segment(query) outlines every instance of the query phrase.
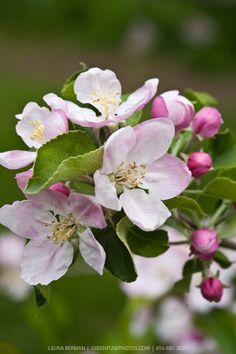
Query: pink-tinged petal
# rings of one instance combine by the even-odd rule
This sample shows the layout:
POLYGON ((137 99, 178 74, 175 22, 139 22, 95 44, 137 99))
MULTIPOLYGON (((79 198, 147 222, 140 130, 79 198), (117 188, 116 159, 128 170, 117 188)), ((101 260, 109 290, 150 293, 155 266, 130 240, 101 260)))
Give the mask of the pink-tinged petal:
POLYGON ((118 121, 125 119, 132 115, 133 113, 142 109, 143 109, 146 104, 153 98, 156 93, 159 81, 158 79, 150 79, 145 82, 144 85, 131 94, 126 101, 121 104, 117 109, 115 119, 118 121))
POLYGON ((36 158, 36 152, 17 150, 12 150, 14 151, 9 151, 0 153, 0 165, 8 169, 18 169, 23 168, 33 163, 36 158))
POLYGON ((152 162, 156 160, 165 154, 169 148, 175 134, 175 129, 173 123, 169 119, 163 118, 164 119, 159 118, 146 121, 138 125, 134 128, 136 136, 136 143, 134 149, 130 152, 129 157, 129 161, 132 162, 133 161, 139 164, 152 162))
POLYGON ((171 216, 171 214, 165 205, 153 195, 147 193, 143 190, 139 189, 124 189, 124 193, 120 197, 121 202, 124 210, 129 219, 136 225, 140 228, 145 231, 152 231, 158 228, 166 222, 167 218, 171 216))
POLYGON ((113 183, 111 182, 106 174, 102 174, 100 170, 97 170, 94 175, 95 188, 95 192, 96 200, 102 205, 107 208, 109 208, 113 210, 117 210, 117 211, 121 210, 121 204, 117 196, 116 188, 115 187, 113 183))
MULTIPOLYGON (((29 102, 29 104, 28 102, 24 108, 22 113, 16 115, 15 117, 20 120, 25 116, 27 115, 30 116, 34 110, 39 108, 39 105, 35 102, 29 102)), ((47 110, 47 108, 44 109, 47 110)))
POLYGON ((27 171, 26 171, 16 174, 15 179, 16 177, 16 181, 18 185, 18 186, 22 192, 23 192, 27 184, 29 179, 30 179, 32 175, 32 171, 34 170, 31 169, 27 171))
POLYGON ((85 262, 94 269, 101 275, 103 274, 103 270, 105 262, 106 256, 105 252, 103 248, 95 238, 91 230, 87 228, 84 232, 79 234, 79 246, 80 252, 85 262))
POLYGON ((40 238, 48 236, 50 232, 50 226, 52 223, 52 215, 47 211, 41 209, 31 201, 25 200, 27 201, 17 201, 10 205, 4 205, 0 210, 0 223, 8 228, 13 232, 19 236, 26 238, 40 238))
POLYGON ((89 226, 101 229, 107 227, 106 223, 101 205, 98 204, 94 196, 89 196, 77 193, 72 193, 69 198, 70 209, 71 213, 75 216, 78 222, 85 226, 89 226))
POLYGON ((128 154, 133 148, 135 144, 136 140, 136 136, 133 128, 129 127, 120 129, 111 135, 105 144, 102 172, 108 174, 116 170, 122 163, 126 162, 128 154))
POLYGON ((57 215, 66 215, 69 213, 69 209, 68 198, 67 196, 59 192, 47 189, 46 189, 34 195, 27 194, 27 199, 28 199, 34 202, 40 208, 47 211, 52 211, 57 215))
POLYGON ((143 187, 156 195, 157 199, 164 200, 172 198, 178 195, 184 191, 190 183, 191 179, 191 173, 186 164, 181 160, 174 156, 167 154, 158 160, 150 164, 146 168, 146 173, 143 187))
POLYGON ((61 98, 55 94, 51 93, 49 93, 43 97, 44 101, 50 106, 53 111, 57 111, 64 114, 65 117, 69 119, 74 123, 85 127, 98 127, 102 126, 107 125, 106 121, 104 121, 101 117, 97 117, 95 112, 91 109, 85 108, 83 108, 72 102, 61 98))
POLYGON ((21 276, 24 280, 26 282, 31 285, 35 285, 39 284, 43 285, 47 285, 53 281, 58 279, 64 275, 67 271, 73 259, 73 247, 69 242, 65 242, 63 245, 55 243, 54 241, 47 239, 42 240, 33 240, 28 243, 25 248, 24 252, 22 256, 21 264, 21 276))
POLYGON ((53 93, 50 93, 43 96, 43 99, 47 104, 53 111, 59 110, 60 111, 65 112, 66 117, 67 115, 67 101, 65 100, 53 93))
POLYGON ((16 175, 16 180, 19 187, 22 191, 27 197, 27 199, 33 201, 36 205, 37 203, 37 207, 45 210, 52 211, 56 214, 61 215, 67 215, 69 211, 68 204, 68 196, 64 193, 62 193, 56 190, 47 189, 40 192, 34 195, 24 193, 24 190, 27 184, 29 179, 32 175, 32 169, 25 171, 16 175))
POLYGON ((78 101, 84 103, 88 103, 92 105, 98 109, 104 119, 106 119, 115 114, 118 106, 120 102, 121 90, 121 85, 114 72, 110 70, 102 70, 98 68, 92 68, 87 71, 80 74, 77 78, 75 82, 74 89, 78 101))
POLYGON ((104 120, 101 116, 96 116, 96 113, 91 109, 86 108, 82 108, 72 103, 70 103, 68 110, 68 116, 71 121, 76 124, 86 127, 100 127, 104 126, 108 124, 108 121, 104 120))
POLYGON ((164 100, 174 100, 178 97, 179 93, 179 91, 177 90, 169 90, 171 91, 167 91, 160 95, 162 96, 164 100))
POLYGON ((165 103, 164 98, 160 95, 155 98, 152 105, 151 113, 151 117, 153 118, 164 117, 168 117, 168 110, 165 103))
POLYGON ((44 142, 48 141, 52 139, 61 134, 65 133, 68 129, 68 122, 64 115, 61 111, 53 111, 55 112, 51 112, 49 117, 47 117, 44 121, 44 134, 43 136, 44 142))

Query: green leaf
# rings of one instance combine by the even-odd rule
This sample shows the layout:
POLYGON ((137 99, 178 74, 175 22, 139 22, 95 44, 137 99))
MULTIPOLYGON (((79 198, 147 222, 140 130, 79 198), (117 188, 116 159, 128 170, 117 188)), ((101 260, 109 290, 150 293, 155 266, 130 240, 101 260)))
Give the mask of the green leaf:
POLYGON ((91 185, 85 182, 81 181, 71 181, 70 184, 70 188, 76 191, 76 192, 83 193, 89 195, 93 195, 95 194, 94 187, 91 185))
POLYGON ((103 153, 103 148, 101 147, 95 150, 95 146, 85 132, 77 131, 72 131, 65 134, 61 135, 45 144, 38 150, 37 156, 33 170, 33 175, 28 182, 26 189, 26 193, 32 194, 40 192, 42 189, 46 188, 56 182, 76 179, 79 176, 92 173, 99 169, 102 163, 103 153))
POLYGON ((191 198, 183 196, 179 196, 165 201, 165 205, 166 205, 168 209, 189 209, 194 211, 197 213, 201 216, 207 215, 204 212, 198 202, 191 198))
POLYGON ((209 152, 213 159, 213 165, 215 169, 229 168, 236 167, 236 138, 228 129, 218 134, 213 138, 215 139, 208 139, 204 140, 203 147, 204 151, 209 152))
POLYGON ((117 235, 125 245, 126 244, 132 253, 142 256, 147 257, 155 257, 167 251, 169 247, 168 244, 168 239, 167 232, 163 230, 156 230, 152 232, 146 232, 140 229, 136 226, 132 224, 127 217, 123 217, 118 223, 116 227, 117 235))
POLYGON ((140 121, 142 117, 142 110, 141 110, 139 111, 138 111, 132 114, 126 121, 127 125, 131 126, 132 127, 136 126, 140 121))
POLYGON ((192 103, 193 103, 196 110, 197 111, 201 109, 202 107, 207 106, 216 106, 218 102, 217 101, 213 96, 206 92, 195 91, 190 89, 187 89, 185 93, 186 97, 189 98, 192 103))
POLYGON ((46 306, 49 302, 50 296, 50 292, 51 288, 50 285, 46 286, 38 285, 33 287, 34 288, 34 292, 35 300, 37 307, 41 307, 46 306))
POLYGON ((214 261, 220 265, 223 269, 225 269, 229 268, 232 264, 232 263, 225 254, 220 251, 216 251, 214 258, 214 261))
POLYGON ((220 309, 215 309, 208 313, 203 315, 199 315, 196 319, 196 324, 198 328, 202 330, 204 334, 212 338, 219 344, 220 348, 220 353, 225 354, 235 354, 236 332, 236 318, 234 314, 226 310, 220 309))
POLYGON ((236 182, 233 181, 228 178, 224 177, 217 177, 205 186, 203 193, 207 194, 207 195, 222 199, 227 199, 232 201, 236 201, 236 182))
POLYGON ((131 282, 136 281, 137 275, 133 261, 131 255, 129 251, 125 245, 117 236, 113 228, 108 228, 104 230, 93 229, 93 233, 98 241, 103 247, 106 253, 106 258, 105 267, 115 276, 121 280, 125 282, 131 282))
POLYGON ((236 236, 236 218, 234 214, 233 216, 229 217, 224 221, 217 226, 217 232, 219 236, 220 239, 224 239, 236 236))
POLYGON ((81 73, 87 70, 87 65, 81 62, 80 64, 82 68, 72 74, 66 81, 63 86, 61 90, 61 94, 64 99, 72 101, 76 101, 76 96, 74 92, 74 84, 76 79, 79 75, 81 73))
POLYGON ((190 288, 192 274, 188 274, 174 284, 174 292, 178 293, 179 294, 183 294, 187 292, 189 292, 190 288))
POLYGON ((183 268, 183 277, 185 277, 194 273, 202 272, 204 269, 203 267, 203 263, 198 259, 197 258, 193 258, 193 259, 188 260, 185 264, 183 268))

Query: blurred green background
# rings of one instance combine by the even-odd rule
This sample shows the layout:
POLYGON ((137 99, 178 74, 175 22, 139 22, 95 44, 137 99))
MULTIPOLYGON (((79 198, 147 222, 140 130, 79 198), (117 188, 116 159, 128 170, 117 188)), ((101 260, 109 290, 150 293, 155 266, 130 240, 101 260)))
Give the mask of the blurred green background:
MULTIPOLYGON (((1 1, 0 22, 0 151, 24 148, 24 145, 15 133, 15 114, 21 112, 27 101, 36 101, 42 104, 42 95, 51 92, 59 92, 64 80, 78 68, 80 60, 91 66, 114 69, 121 81, 124 91, 131 91, 140 86, 147 78, 160 77, 159 93, 169 89, 180 89, 183 93, 186 88, 211 92, 219 101, 219 107, 227 124, 236 132, 235 112, 236 108, 235 94, 236 72, 236 2, 232 0, 191 1, 187 0, 121 0, 117 1, 105 0, 11 0, 1 1)), ((125 295, 120 291, 118 282, 108 274, 101 278, 93 273, 65 277, 52 285, 52 296, 50 306, 38 310, 34 305, 33 296, 21 303, 15 303, 4 295, 0 295, 0 353, 41 354, 47 352, 47 345, 60 344, 80 345, 107 344, 108 339, 119 333, 118 324, 126 305, 125 295)), ((15 172, 0 169, 1 182, 0 187, 1 205, 22 197, 16 186, 14 179, 15 172)))

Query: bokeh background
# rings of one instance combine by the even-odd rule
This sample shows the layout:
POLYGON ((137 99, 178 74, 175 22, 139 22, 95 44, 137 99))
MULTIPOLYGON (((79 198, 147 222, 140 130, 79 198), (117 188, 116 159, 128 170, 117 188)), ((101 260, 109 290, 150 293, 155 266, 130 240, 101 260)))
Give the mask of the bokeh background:
MULTIPOLYGON (((15 133, 15 114, 20 112, 28 101, 42 102, 42 96, 49 92, 59 93, 64 80, 79 67, 79 62, 83 61, 89 66, 95 66, 112 69, 116 72, 123 85, 124 92, 129 92, 142 85, 145 80, 156 76, 160 78, 159 93, 169 89, 180 89, 182 93, 187 88, 211 92, 219 101, 219 107, 227 124, 236 132, 235 101, 236 84, 236 4, 235 0, 121 0, 117 1, 105 0, 11 0, 5 1, 1 0, 0 25, 0 151, 25 148, 15 133)), ((29 295, 26 299, 15 301, 2 292, 0 296, 0 353, 25 354, 31 353, 40 354, 46 353, 48 345, 67 345, 123 344, 138 343, 138 339, 133 339, 124 331, 125 313, 127 306, 127 298, 120 289, 119 282, 107 273, 101 278, 85 268, 82 274, 70 274, 52 285, 51 304, 41 310, 35 307, 33 296, 29 295)), ((11 203, 17 198, 23 199, 14 182, 14 171, 7 171, 0 167, 0 204, 11 203)), ((148 340, 139 339, 141 344, 149 344, 148 340)))

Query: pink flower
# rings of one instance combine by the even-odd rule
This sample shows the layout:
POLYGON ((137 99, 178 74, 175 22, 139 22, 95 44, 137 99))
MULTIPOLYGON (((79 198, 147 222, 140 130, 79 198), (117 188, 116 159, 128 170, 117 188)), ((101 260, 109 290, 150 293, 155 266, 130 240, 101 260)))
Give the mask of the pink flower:
POLYGON ((146 81, 142 87, 138 89, 129 96, 125 102, 121 103, 121 85, 114 72, 110 70, 102 70, 98 68, 92 68, 78 76, 75 82, 74 89, 77 99, 80 103, 92 105, 99 113, 97 116, 93 110, 83 108, 81 114, 79 114, 74 110, 69 117, 71 121, 82 126, 91 127, 100 127, 119 122, 131 116, 135 112, 142 109, 153 97, 156 92, 159 79, 153 79, 146 81))
POLYGON ((195 134, 197 134, 204 138, 209 138, 215 136, 218 132, 220 128, 221 124, 223 124, 223 122, 222 117, 220 113, 216 108, 210 107, 203 107, 201 110, 196 113, 193 119, 192 124, 192 128, 195 134))
POLYGON ((114 210, 120 210, 123 208, 129 219, 140 228, 147 231, 156 229, 162 225, 171 214, 162 201, 173 197, 181 193, 188 185, 191 178, 191 174, 184 162, 177 158, 168 154, 167 151, 171 143, 174 136, 174 127, 172 122, 167 119, 152 119, 136 126, 135 128, 127 127, 120 129, 110 136, 105 145, 104 150, 103 165, 101 169, 96 171, 94 176, 96 197, 99 203, 105 207, 114 210))
MULTIPOLYGON (((67 131, 68 129, 68 125, 67 120, 64 115, 59 112, 51 112, 48 108, 39 106, 34 102, 30 102, 25 107, 22 114, 15 115, 19 121, 16 126, 16 132, 23 140, 28 147, 37 149, 46 142, 67 131)), ((6 168, 11 169, 17 169, 25 167, 31 164, 36 159, 36 152, 30 151, 15 150, 0 153, 0 164, 6 168)))
POLYGON ((203 175, 207 173, 212 166, 212 161, 211 157, 208 153, 202 152, 194 152, 189 155, 189 156, 187 164, 191 172, 194 177, 199 178, 203 175))
POLYGON ((94 237, 90 227, 102 228, 106 227, 105 221, 101 206, 96 203, 94 197, 73 193, 68 197, 61 193, 50 190, 46 190, 36 195, 31 200, 17 201, 10 205, 3 206, 0 210, 0 223, 7 227, 19 236, 30 240, 25 247, 21 263, 21 277, 28 283, 32 285, 40 284, 45 285, 59 278, 66 273, 73 259, 74 249, 79 248, 81 254, 85 261, 100 274, 102 274, 105 260, 105 252, 101 246, 94 237))
POLYGON ((153 102, 152 107, 151 114, 152 118, 160 118, 158 117, 164 118, 164 117, 168 118, 172 121, 175 126, 176 131, 180 131, 188 127, 193 116, 194 112, 194 108, 191 102, 183 96, 179 95, 179 91, 175 90, 172 91, 168 91, 156 97, 153 102))
POLYGON ((201 292, 203 297, 207 300, 211 302, 220 302, 221 299, 223 294, 223 286, 221 282, 218 278, 214 277, 210 277, 206 279, 201 283, 201 292))
POLYGON ((199 259, 204 260, 209 260, 214 257, 214 255, 216 251, 219 247, 219 242, 217 238, 217 234, 215 230, 205 229, 198 229, 192 233, 190 249, 191 249, 192 254, 196 255, 199 259))

